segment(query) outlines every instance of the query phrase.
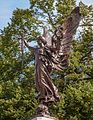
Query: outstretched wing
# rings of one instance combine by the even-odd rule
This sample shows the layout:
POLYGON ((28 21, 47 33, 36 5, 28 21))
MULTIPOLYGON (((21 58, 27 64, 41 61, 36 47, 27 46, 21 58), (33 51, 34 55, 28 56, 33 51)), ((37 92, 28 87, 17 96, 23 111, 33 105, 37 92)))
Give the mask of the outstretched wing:
POLYGON ((45 27, 43 31, 43 36, 45 39, 47 43, 47 46, 51 46, 52 41, 51 40, 51 36, 49 32, 45 27))
POLYGON ((69 17, 67 19, 63 24, 64 25, 59 26, 55 31, 53 36, 52 37, 52 46, 56 49, 56 53, 58 54, 55 54, 56 58, 56 61, 58 61, 58 64, 56 64, 55 63, 54 68, 58 68, 67 67, 68 65, 68 58, 71 46, 73 35, 75 34, 76 30, 79 25, 80 19, 81 19, 81 15, 80 12, 79 7, 76 7, 71 13, 69 17))

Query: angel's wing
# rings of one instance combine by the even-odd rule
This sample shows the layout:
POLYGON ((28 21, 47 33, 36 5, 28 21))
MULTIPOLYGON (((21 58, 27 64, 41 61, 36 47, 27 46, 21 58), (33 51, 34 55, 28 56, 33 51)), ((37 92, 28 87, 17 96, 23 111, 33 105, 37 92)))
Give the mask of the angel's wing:
POLYGON ((76 7, 71 13, 69 17, 67 19, 63 24, 64 25, 59 26, 55 31, 53 36, 52 37, 52 46, 56 48, 57 54, 56 53, 57 57, 57 61, 59 61, 58 64, 55 64, 55 68, 57 68, 57 66, 62 67, 66 67, 68 64, 68 58, 71 46, 72 39, 74 34, 75 34, 76 30, 79 25, 80 20, 81 16, 80 12, 79 7, 76 7), (60 62, 60 66, 59 64, 60 62))
POLYGON ((52 42, 51 40, 51 36, 49 32, 45 27, 43 31, 43 36, 45 39, 47 43, 47 46, 51 46, 52 42))

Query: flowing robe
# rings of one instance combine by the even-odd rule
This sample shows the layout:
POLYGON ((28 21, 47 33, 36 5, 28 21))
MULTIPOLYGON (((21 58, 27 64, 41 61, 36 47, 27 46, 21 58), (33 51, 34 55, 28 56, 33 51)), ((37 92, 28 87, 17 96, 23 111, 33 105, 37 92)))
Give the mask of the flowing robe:
POLYGON ((48 48, 48 50, 45 48, 37 48, 35 51, 35 59, 36 75, 36 87, 39 93, 39 96, 38 97, 41 102, 46 103, 54 102, 58 100, 59 100, 58 90, 57 89, 51 80, 50 74, 52 69, 52 56, 49 50, 48 48))

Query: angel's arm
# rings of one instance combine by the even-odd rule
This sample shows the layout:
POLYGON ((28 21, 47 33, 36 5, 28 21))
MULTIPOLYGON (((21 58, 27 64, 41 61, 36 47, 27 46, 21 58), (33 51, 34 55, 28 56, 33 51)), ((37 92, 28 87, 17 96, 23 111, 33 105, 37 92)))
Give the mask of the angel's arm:
POLYGON ((30 50, 35 50, 35 48, 28 45, 26 41, 24 39, 24 43, 26 47, 30 50))

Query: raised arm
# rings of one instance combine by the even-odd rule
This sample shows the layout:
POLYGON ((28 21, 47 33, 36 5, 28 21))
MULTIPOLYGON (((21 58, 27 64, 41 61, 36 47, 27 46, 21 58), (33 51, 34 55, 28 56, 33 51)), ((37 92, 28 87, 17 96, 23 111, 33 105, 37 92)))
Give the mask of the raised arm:
POLYGON ((30 50, 35 50, 35 48, 28 45, 26 41, 24 39, 24 43, 26 47, 30 50))

